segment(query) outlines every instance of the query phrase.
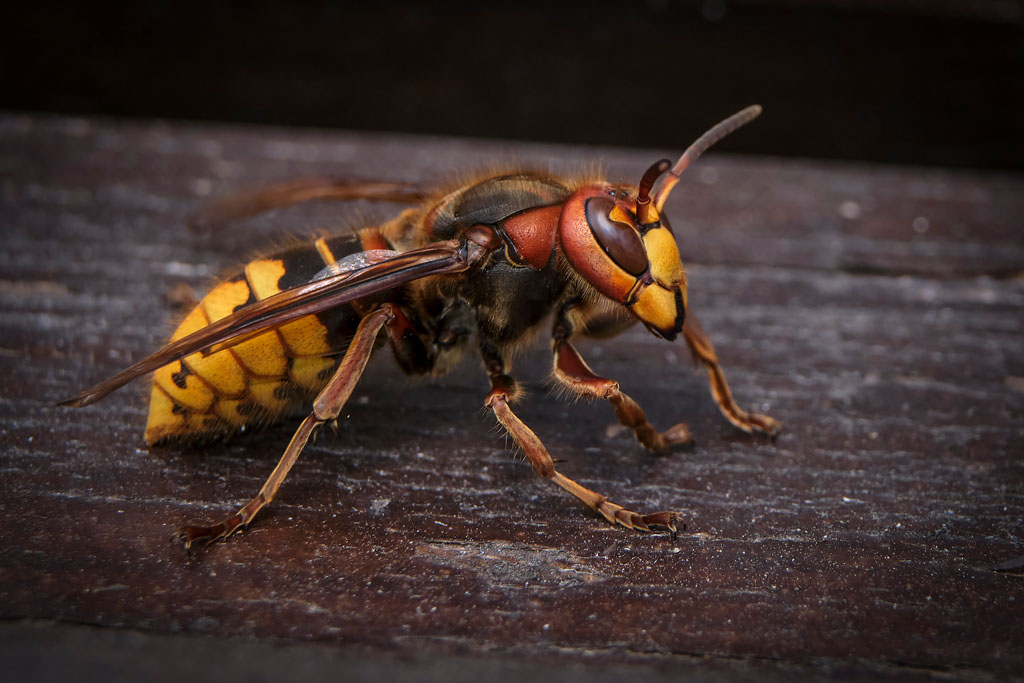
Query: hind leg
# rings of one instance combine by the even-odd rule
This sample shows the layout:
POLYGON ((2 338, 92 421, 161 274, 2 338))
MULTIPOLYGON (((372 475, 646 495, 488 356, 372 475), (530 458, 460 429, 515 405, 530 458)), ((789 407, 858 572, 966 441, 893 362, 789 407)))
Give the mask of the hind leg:
POLYGON ((363 318, 337 370, 315 400, 312 413, 303 420, 278 463, 258 494, 231 516, 215 524, 200 526, 185 526, 178 529, 174 537, 188 548, 198 541, 209 543, 225 538, 246 527, 260 510, 271 502, 314 431, 319 427, 336 419, 350 396, 363 372, 371 354, 375 340, 381 328, 394 319, 391 305, 385 305, 363 318))

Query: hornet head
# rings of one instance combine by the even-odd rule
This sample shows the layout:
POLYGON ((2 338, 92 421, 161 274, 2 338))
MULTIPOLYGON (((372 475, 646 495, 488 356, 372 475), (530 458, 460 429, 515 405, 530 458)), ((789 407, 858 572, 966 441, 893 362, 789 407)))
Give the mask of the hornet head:
POLYGON ((586 185, 573 193, 567 201, 560 217, 558 238, 562 251, 575 271, 603 295, 625 306, 653 333, 671 341, 682 329, 686 313, 687 297, 686 278, 673 232, 667 218, 662 212, 665 202, 683 170, 715 142, 759 115, 762 108, 754 104, 720 123, 696 140, 670 169, 671 162, 666 159, 658 161, 645 172, 635 193, 607 184, 586 185), (652 189, 660 177, 662 181, 652 197, 652 189))

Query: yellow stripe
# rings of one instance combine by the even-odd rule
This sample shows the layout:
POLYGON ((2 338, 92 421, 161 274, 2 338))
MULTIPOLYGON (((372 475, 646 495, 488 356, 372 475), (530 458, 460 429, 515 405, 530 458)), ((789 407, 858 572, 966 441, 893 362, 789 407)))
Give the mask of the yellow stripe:
POLYGON ((320 237, 315 242, 316 248, 325 264, 328 266, 335 264, 336 260, 324 238, 320 237))
POLYGON ((247 264, 245 268, 245 274, 251 290, 257 299, 262 300, 280 292, 278 285, 279 280, 285 273, 284 263, 279 259, 258 259, 247 264))
MULTIPOLYGON (((264 339, 275 332, 271 332, 234 347, 239 356, 250 370, 259 370, 258 375, 284 375, 286 371, 285 365, 287 361, 285 354, 293 358, 301 356, 324 356, 329 354, 331 350, 327 338, 327 331, 319 322, 315 316, 307 316, 281 326, 275 330, 280 340, 272 342, 264 339), (259 342, 265 351, 274 350, 263 362, 261 366, 256 366, 240 352, 248 344, 254 344, 259 342), (277 366, 269 363, 271 355, 277 366)), ((284 262, 279 259, 263 259, 254 261, 246 266, 245 273, 251 289, 257 298, 262 300, 279 292, 277 284, 285 272, 284 262)))

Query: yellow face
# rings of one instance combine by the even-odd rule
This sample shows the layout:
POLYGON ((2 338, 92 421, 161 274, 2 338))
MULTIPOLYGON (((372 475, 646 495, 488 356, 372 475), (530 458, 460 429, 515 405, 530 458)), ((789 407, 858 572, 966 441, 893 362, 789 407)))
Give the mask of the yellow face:
POLYGON ((658 226, 648 229, 643 235, 643 241, 649 262, 649 272, 653 282, 639 291, 632 307, 632 312, 654 332, 667 339, 672 339, 682 330, 687 304, 687 290, 685 274, 674 237, 663 218, 658 226))

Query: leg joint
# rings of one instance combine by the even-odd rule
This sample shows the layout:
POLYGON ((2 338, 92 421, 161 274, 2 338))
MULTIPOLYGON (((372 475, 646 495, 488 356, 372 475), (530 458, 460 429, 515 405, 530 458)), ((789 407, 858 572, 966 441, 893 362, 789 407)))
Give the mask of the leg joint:
POLYGON ((506 374, 493 374, 490 378, 492 388, 485 400, 485 405, 489 407, 493 407, 493 402, 497 400, 502 400, 506 402, 513 402, 521 395, 521 388, 518 382, 512 377, 506 374))

